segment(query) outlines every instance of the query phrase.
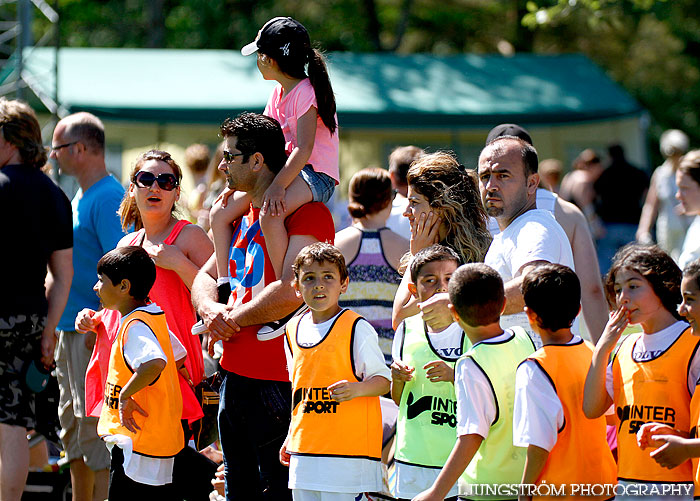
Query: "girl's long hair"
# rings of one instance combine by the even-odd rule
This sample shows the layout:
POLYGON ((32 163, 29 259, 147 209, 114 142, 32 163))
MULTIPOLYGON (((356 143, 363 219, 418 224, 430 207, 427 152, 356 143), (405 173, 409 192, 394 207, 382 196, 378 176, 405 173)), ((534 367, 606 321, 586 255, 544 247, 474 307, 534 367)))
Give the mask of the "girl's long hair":
POLYGON ((318 114, 324 124, 333 135, 338 127, 335 119, 336 109, 336 104, 334 95, 327 70, 324 56, 319 50, 312 47, 307 32, 300 57, 281 57, 277 58, 259 48, 259 52, 273 58, 278 64, 281 71, 294 78, 302 79, 307 77, 305 68, 308 64, 308 77, 313 88, 316 98, 318 109, 318 114))
MULTIPOLYGON (((143 221, 141 215, 134 198, 130 196, 129 190, 126 190, 118 211, 124 232, 133 231, 137 231, 143 228, 143 221)), ((138 157, 130 173, 130 182, 134 184, 136 174, 140 171, 146 161, 151 160, 159 160, 169 164, 179 183, 182 178, 182 172, 180 167, 171 156, 169 153, 159 150, 151 150, 144 153, 138 157)), ((171 209, 171 215, 178 211, 175 203, 171 209)))
POLYGON ((450 152, 439 151, 434 153, 423 155, 412 164, 407 174, 408 185, 427 199, 430 207, 437 209, 444 221, 447 233, 441 244, 449 246, 459 254, 464 263, 483 261, 492 239, 487 227, 487 216, 483 207, 475 179, 457 160, 450 152))
POLYGON ((680 319, 677 308, 682 300, 680 289, 682 274, 681 270, 669 255, 657 246, 645 246, 633 243, 625 246, 618 250, 613 259, 613 263, 605 278, 605 292, 611 310, 617 308, 617 303, 615 291, 615 277, 618 272, 624 269, 635 271, 644 277, 650 284, 654 293, 658 297, 665 309, 669 311, 675 318, 680 319))

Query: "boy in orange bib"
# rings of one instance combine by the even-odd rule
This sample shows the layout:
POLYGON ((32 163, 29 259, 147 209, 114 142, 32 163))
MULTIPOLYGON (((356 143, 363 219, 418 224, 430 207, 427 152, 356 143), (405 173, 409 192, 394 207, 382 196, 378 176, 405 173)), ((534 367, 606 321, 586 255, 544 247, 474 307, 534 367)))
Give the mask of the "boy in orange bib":
POLYGON ((280 451, 281 463, 290 467, 289 486, 295 501, 327 500, 350 501, 364 498, 362 493, 380 491, 382 487, 381 453, 382 439, 382 426, 379 396, 389 392, 391 375, 378 344, 377 334, 368 322, 355 313, 338 306, 338 299, 348 286, 348 275, 343 256, 337 248, 325 243, 316 243, 303 248, 293 264, 295 275, 294 286, 298 296, 303 298, 310 311, 295 317, 287 323, 286 348, 293 393, 291 422, 288 435, 280 451))
MULTIPOLYGON (((557 264, 546 264, 537 267, 525 275, 521 288, 525 304, 525 311, 533 331, 541 337, 544 346, 521 363, 516 372, 513 429, 514 445, 528 448, 522 484, 544 484, 564 486, 568 499, 584 499, 573 486, 580 484, 615 484, 617 477, 616 465, 606 439, 606 422, 603 416, 593 419, 586 418, 582 409, 584 383, 595 347, 577 335, 572 334, 571 327, 580 310, 581 289, 578 277, 570 268, 557 264)), ((584 498, 594 500, 610 499, 613 495, 584 498)))
MULTIPOLYGON (((174 336, 169 332, 163 311, 156 304, 149 304, 148 294, 155 280, 155 266, 146 251, 140 247, 129 246, 115 249, 101 258, 97 267, 98 281, 94 288, 100 298, 103 307, 120 311, 122 318, 119 332, 112 346, 102 409, 98 424, 98 433, 111 447, 109 500, 154 499, 179 499, 172 486, 173 457, 184 448, 184 436, 180 421, 182 410, 182 399, 179 387, 173 343, 174 336)), ((181 353, 185 349, 180 345, 174 349, 181 353)))

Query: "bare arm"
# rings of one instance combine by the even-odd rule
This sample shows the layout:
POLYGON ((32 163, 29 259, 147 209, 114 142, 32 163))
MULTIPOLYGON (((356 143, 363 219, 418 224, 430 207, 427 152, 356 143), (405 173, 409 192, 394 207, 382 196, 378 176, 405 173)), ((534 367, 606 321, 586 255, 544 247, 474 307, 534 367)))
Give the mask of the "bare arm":
POLYGON ((265 192, 262 207, 262 214, 269 212, 274 216, 279 216, 286 211, 285 192, 307 163, 311 155, 314 146, 317 121, 317 110, 313 106, 297 120, 297 145, 290 154, 284 167, 276 176, 265 192))
POLYGON ((483 441, 483 437, 476 434, 465 435, 459 436, 455 445, 452 450, 448 459, 438 476, 434 484, 427 490, 412 499, 415 501, 431 501, 444 500, 449 492, 466 468, 483 441))
POLYGON ((147 412, 137 403, 133 400, 132 396, 153 382, 163 370, 166 366, 166 361, 158 358, 142 363, 136 370, 132 376, 122 389, 119 396, 119 412, 121 424, 134 433, 141 428, 137 425, 133 413, 137 412, 147 417, 147 412))
POLYGON ((240 328, 230 316, 230 310, 227 306, 217 302, 217 286, 214 278, 216 275, 216 256, 212 255, 202 268, 198 272, 193 282, 191 294, 192 300, 195 307, 209 331, 215 339, 227 339, 240 330, 240 328))
POLYGON ((392 327, 395 331, 404 319, 420 313, 420 309, 416 298, 412 296, 408 288, 408 284, 411 280, 409 270, 407 269, 400 284, 394 299, 392 311, 392 327))
POLYGON ((626 308, 622 307, 616 310, 608 322, 601 337, 596 346, 584 386, 583 411, 587 418, 592 419, 602 416, 612 403, 612 400, 606 389, 606 372, 609 359, 612 352, 622 333, 629 323, 629 313, 626 308))
POLYGON ((641 214, 637 232, 636 235, 636 241, 643 243, 652 243, 651 230, 657 217, 660 203, 659 202, 656 186, 657 182, 656 170, 652 176, 650 185, 641 214))
POLYGON ((605 298, 595 246, 585 217, 578 207, 558 198, 554 213, 557 220, 565 231, 570 242, 574 260, 574 265, 581 284, 581 301, 584 320, 592 341, 596 343, 603 331, 608 317, 608 306, 605 298))
POLYGON ((72 257, 73 248, 56 250, 49 256, 48 267, 49 273, 46 280, 46 296, 48 303, 47 321, 42 333, 41 347, 42 353, 42 362, 47 368, 53 363, 56 338, 55 332, 59 321, 67 302, 73 275, 72 257))
POLYGON ((330 385, 328 388, 331 394, 331 398, 339 402, 348 401, 360 397, 376 397, 386 394, 390 389, 390 381, 383 376, 375 375, 365 380, 357 382, 349 382, 346 380, 339 381, 330 385))
POLYGON ((519 271, 519 275, 504 284, 506 300, 506 306, 503 314, 506 315, 523 312, 525 304, 520 288, 524 277, 528 272, 538 265, 548 261, 533 261, 522 266, 519 271))
MULTIPOLYGON (((543 469, 549 454, 548 450, 533 445, 529 445, 527 451, 527 455, 521 484, 534 484, 538 478, 543 469)), ((532 499, 531 496, 518 496, 520 501, 532 499)))
POLYGON ((302 302, 296 295, 292 286, 292 282, 294 275, 292 268, 292 263, 302 248, 318 241, 315 237, 308 235, 292 235, 289 240, 289 244, 285 255, 283 272, 281 278, 265 287, 262 292, 247 303, 237 307, 234 313, 234 318, 237 324, 241 326, 255 325, 277 320, 289 314, 299 307, 302 302))

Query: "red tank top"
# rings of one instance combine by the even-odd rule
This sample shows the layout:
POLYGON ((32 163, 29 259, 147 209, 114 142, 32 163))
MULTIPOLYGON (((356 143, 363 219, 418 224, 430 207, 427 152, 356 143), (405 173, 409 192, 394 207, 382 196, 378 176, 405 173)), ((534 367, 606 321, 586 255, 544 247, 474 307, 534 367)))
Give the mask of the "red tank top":
MULTIPOLYGON (((150 299, 161 307, 165 314, 168 327, 183 345, 188 353, 185 365, 195 386, 202 380, 204 371, 202 351, 199 337, 191 334, 191 328, 197 321, 189 290, 175 271, 156 266, 156 280, 149 294, 150 299)), ((191 421, 197 420, 203 416, 201 406, 189 385, 180 374, 179 381, 183 399, 183 413, 182 418, 191 421)), ((162 244, 173 245, 183 227, 191 223, 180 219, 162 244)), ((133 237, 129 245, 142 245, 145 235, 145 229, 140 229, 133 237)))

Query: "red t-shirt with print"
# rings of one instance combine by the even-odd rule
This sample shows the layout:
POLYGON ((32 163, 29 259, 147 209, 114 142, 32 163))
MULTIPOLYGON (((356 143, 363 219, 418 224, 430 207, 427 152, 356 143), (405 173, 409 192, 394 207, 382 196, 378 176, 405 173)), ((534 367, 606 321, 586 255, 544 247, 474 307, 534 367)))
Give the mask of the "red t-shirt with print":
MULTIPOLYGON (((276 280, 267 252, 259 221, 259 209, 251 206, 249 211, 240 219, 234 222, 234 231, 229 253, 229 271, 232 292, 228 303, 234 307, 248 302, 257 295, 269 284, 276 280)), ((242 327, 239 332, 223 343, 224 351, 220 363, 224 369, 242 376, 256 379, 282 381, 289 381, 283 345, 284 335, 269 341, 258 341, 257 335, 260 325, 242 327)), ((290 238, 294 235, 310 235, 322 242, 333 243, 335 232, 334 225, 330 212, 323 203, 313 202, 304 205, 285 219, 285 226, 290 238)))

